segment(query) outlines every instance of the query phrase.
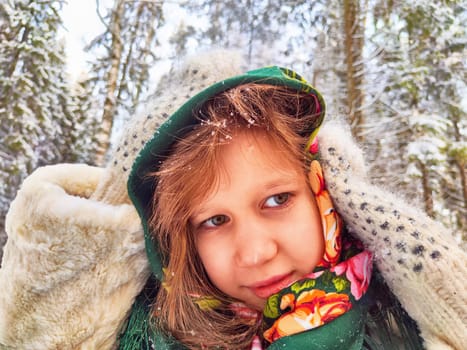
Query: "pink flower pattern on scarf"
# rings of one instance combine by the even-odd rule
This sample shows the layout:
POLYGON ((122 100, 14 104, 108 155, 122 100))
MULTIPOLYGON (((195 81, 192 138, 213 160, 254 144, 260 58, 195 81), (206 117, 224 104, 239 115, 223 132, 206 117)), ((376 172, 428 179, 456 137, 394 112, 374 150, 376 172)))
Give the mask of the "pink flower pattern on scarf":
POLYGON ((362 251, 362 252, 346 260, 331 268, 330 271, 335 273, 339 276, 345 273, 346 278, 351 282, 351 292, 355 299, 359 300, 368 288, 370 281, 372 270, 372 253, 368 251, 362 251))
MULTIPOLYGON (((331 198, 327 190, 321 167, 318 161, 314 160, 310 164, 309 179, 311 188, 315 197, 322 221, 323 232, 325 243, 325 250, 323 258, 315 269, 301 280, 296 282, 278 293, 269 297, 263 315, 263 323, 268 327, 263 333, 264 339, 271 343, 282 337, 291 335, 322 326, 352 309, 352 301, 348 296, 353 295, 355 301, 361 299, 368 289, 372 271, 372 254, 365 250, 361 242, 350 237, 342 237, 342 222, 338 214, 334 209, 331 198)), ((257 350, 262 348, 256 337, 251 349, 257 350)), ((317 148, 317 144, 311 144, 317 148)))

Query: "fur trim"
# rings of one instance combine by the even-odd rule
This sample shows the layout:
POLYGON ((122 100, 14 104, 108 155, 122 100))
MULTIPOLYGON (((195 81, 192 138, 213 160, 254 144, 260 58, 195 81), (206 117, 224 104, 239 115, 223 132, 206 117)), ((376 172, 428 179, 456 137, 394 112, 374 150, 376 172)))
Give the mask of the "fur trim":
POLYGON ((0 277, 1 292, 0 297, 0 345, 28 349, 110 349, 115 347, 115 341, 135 297, 143 286, 148 276, 148 271, 142 231, 138 215, 131 205, 110 205, 89 199, 105 170, 84 165, 64 164, 40 168, 27 178, 12 205, 6 219, 6 230, 9 237, 5 249, 0 277))
POLYGON ((412 318, 416 320, 427 349, 467 349, 467 287, 464 281, 467 272, 466 255, 459 247, 451 233, 444 227, 435 222, 418 209, 404 202, 403 197, 372 185, 364 176, 364 164, 362 154, 351 138, 349 132, 330 122, 319 135, 320 149, 323 169, 330 194, 339 213, 343 218, 348 229, 357 237, 364 242, 375 255, 375 261, 386 282, 412 318))

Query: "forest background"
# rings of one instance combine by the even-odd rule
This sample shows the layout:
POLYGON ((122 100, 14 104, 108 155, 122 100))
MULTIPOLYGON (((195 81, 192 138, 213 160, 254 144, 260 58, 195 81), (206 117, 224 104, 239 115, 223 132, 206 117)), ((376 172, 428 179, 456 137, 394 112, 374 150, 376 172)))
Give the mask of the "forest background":
POLYGON ((66 25, 62 18, 63 0, 4 0, 0 5, 0 249, 6 241, 4 226, 6 212, 23 179, 39 166, 62 162, 81 162, 101 166, 105 165, 106 157, 126 120, 141 110, 156 88, 164 64, 178 61, 181 56, 209 48, 232 48, 241 51, 247 59, 249 68, 277 64, 293 68, 321 90, 327 102, 327 117, 347 120, 355 137, 365 149, 372 181, 407 195, 408 200, 451 229, 460 241, 465 241, 467 233, 467 7, 466 1, 412 0, 391 1, 369 0, 202 0, 106 1, 107 8, 97 0, 95 6, 105 29, 85 46, 90 61, 86 63, 86 73, 74 78, 67 71, 66 43, 59 33, 66 25))

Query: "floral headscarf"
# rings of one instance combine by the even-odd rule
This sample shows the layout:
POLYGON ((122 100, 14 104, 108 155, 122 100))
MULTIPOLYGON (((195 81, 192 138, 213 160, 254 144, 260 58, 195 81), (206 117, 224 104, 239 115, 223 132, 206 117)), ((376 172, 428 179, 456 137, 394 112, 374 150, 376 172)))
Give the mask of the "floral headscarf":
MULTIPOLYGON (((342 221, 334 208, 330 197, 327 191, 321 167, 317 160, 312 160, 308 176, 311 188, 316 200, 321 217, 325 244, 324 256, 313 272, 284 289, 268 298, 263 314, 263 336, 266 341, 275 345, 279 339, 327 325, 332 321, 352 311, 353 316, 362 316, 360 305, 355 307, 362 298, 369 286, 372 270, 372 254, 368 251, 363 249, 363 245, 358 241, 347 235, 343 235, 342 221)), ((358 343, 363 337, 361 328, 357 333, 355 329, 348 333, 353 337, 339 337, 340 348, 351 348, 350 343, 358 343)), ((325 342, 335 341, 337 334, 321 329, 319 333, 324 334, 325 342)), ((344 329, 339 327, 341 331, 350 327, 359 327, 362 323, 361 318, 357 323, 346 322, 344 329)), ((316 140, 309 147, 309 152, 313 156, 318 152, 318 146, 316 140)), ((256 338, 252 345, 252 349, 261 349, 259 342, 256 338)), ((317 344, 318 339, 314 333, 313 342, 317 344)))

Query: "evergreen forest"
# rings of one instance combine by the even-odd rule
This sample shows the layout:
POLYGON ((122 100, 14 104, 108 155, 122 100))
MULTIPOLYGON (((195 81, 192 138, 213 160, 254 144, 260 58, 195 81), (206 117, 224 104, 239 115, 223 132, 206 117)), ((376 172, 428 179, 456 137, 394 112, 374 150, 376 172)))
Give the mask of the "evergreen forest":
POLYGON ((324 94, 327 104, 327 118, 344 119, 350 124, 353 135, 364 148, 372 180, 405 195, 409 201, 452 230, 460 242, 467 241, 467 0, 339 0, 119 0, 96 3, 92 11, 98 15, 105 29, 82 47, 92 59, 87 63, 87 71, 73 80, 67 70, 67 42, 60 33, 67 25, 61 15, 66 2, 62 0, 2 0, 0 8, 0 248, 7 239, 4 229, 7 210, 23 180, 38 167, 61 162, 82 163, 104 166, 109 152, 125 121, 141 111, 143 105, 156 89, 160 70, 184 55, 211 48, 232 48, 242 52, 249 68, 275 64, 292 68, 305 77, 324 94))

